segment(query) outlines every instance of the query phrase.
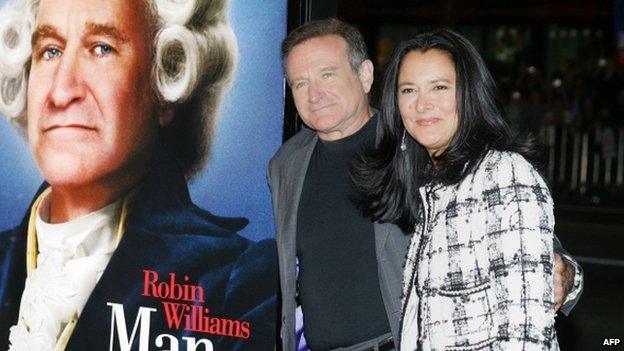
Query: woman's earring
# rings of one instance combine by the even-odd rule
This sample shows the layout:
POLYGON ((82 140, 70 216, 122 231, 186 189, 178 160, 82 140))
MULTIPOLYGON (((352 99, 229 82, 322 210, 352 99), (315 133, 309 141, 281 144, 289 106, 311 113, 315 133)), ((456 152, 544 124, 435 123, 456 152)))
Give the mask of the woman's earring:
POLYGON ((401 151, 405 151, 407 148, 405 141, 406 133, 405 129, 404 128, 401 141, 400 148, 401 151))

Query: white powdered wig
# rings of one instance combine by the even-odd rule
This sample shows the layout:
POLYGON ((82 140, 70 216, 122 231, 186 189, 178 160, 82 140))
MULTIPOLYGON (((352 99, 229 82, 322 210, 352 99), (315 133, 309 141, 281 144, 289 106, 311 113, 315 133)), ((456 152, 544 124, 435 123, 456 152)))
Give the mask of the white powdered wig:
POLYGON ((218 23, 201 31, 195 31, 180 25, 165 26, 158 34, 156 40, 156 85, 158 91, 166 102, 180 103, 186 101, 195 91, 200 80, 208 80, 210 84, 217 84, 222 88, 228 87, 231 80, 231 73, 236 64, 236 39, 228 24, 218 23))
POLYGON ((155 0, 158 15, 165 23, 185 25, 191 17, 195 8, 197 0, 155 0))
POLYGON ((18 76, 13 77, 2 74, 0 74, 0 113, 6 116, 10 122, 17 124, 22 130, 25 126, 25 115, 24 117, 26 100, 27 80, 25 72, 21 72, 18 76))
POLYGON ((193 91, 202 72, 199 62, 203 61, 205 55, 202 45, 201 34, 192 32, 184 26, 178 25, 172 25, 161 30, 156 39, 156 75, 157 77, 156 82, 158 90, 166 102, 181 102, 187 99, 193 91))
POLYGON ((186 25, 190 22, 188 21, 205 24, 212 22, 216 19, 222 18, 227 7, 227 0, 154 0, 158 15, 165 23, 172 24, 186 25))
POLYGON ((1 10, 0 25, 0 71, 8 75, 15 75, 21 71, 25 62, 30 58, 31 50, 31 36, 34 18, 30 16, 24 16, 24 11, 14 6, 7 6, 1 10))
POLYGON ((11 121, 21 126, 24 126, 23 116, 25 104, 27 85, 26 69, 30 61, 31 51, 31 38, 34 22, 34 13, 32 5, 29 1, 18 1, 8 4, 0 10, 0 113, 6 116, 11 121))
POLYGON ((237 42, 227 17, 227 0, 154 0, 159 18, 155 40, 155 62, 153 70, 155 91, 164 105, 171 105, 175 108, 173 122, 164 131, 165 144, 174 150, 178 160, 189 177, 201 169, 208 157, 223 94, 231 85, 237 61, 237 42), (162 13, 166 10, 178 13, 183 13, 190 3, 194 4, 192 14, 184 20, 185 25, 164 20, 174 15, 162 13))

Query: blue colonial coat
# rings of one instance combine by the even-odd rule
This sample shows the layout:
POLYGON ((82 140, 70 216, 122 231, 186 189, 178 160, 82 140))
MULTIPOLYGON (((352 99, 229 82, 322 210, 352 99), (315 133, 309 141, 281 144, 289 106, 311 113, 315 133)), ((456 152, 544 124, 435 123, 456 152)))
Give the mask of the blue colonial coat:
MULTIPOLYGON (((235 233, 247 224, 247 219, 217 217, 195 206, 191 201, 184 176, 171 157, 162 155, 138 189, 125 223, 125 231, 101 278, 87 301, 65 350, 110 350, 112 308, 109 303, 123 304, 129 337, 140 307, 154 308, 158 310, 151 314, 149 350, 157 350, 154 339, 164 332, 178 339, 181 351, 186 349, 184 336, 208 339, 213 343, 215 351, 238 350, 273 350, 276 337, 276 324, 277 261, 274 239, 255 243, 235 233), (169 327, 166 322, 162 299, 143 295, 145 270, 156 271, 162 281, 167 281, 172 272, 178 277, 188 276, 191 282, 202 287, 205 293, 203 303, 188 303, 203 307, 209 318, 218 317, 222 320, 248 322, 250 332, 248 338, 224 336, 169 327)), ((7 350, 9 328, 16 323, 26 276, 26 236, 29 213, 15 230, 0 233, 0 350, 7 350)), ((131 349, 139 350, 138 331, 131 349)), ((169 340, 165 338, 164 349, 168 349, 169 340)), ((115 336, 113 349, 119 348, 115 336)))

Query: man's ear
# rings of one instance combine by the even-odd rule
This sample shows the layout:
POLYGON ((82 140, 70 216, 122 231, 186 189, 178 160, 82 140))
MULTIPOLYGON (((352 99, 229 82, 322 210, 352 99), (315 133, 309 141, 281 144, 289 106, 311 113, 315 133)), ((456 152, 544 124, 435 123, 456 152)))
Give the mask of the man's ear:
POLYGON ((362 85, 365 92, 369 93, 370 89, 371 89, 374 78, 374 67, 372 61, 368 59, 361 63, 359 68, 358 77, 362 85))
POLYGON ((158 118, 158 122, 160 127, 164 127, 170 124, 173 119, 174 115, 174 110, 171 108, 166 108, 162 110, 161 111, 158 118))

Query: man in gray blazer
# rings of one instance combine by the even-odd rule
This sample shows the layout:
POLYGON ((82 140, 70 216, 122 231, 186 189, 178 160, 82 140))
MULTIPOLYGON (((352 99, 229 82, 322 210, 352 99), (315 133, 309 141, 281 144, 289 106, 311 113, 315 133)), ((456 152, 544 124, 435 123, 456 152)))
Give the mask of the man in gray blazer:
MULTIPOLYGON (((272 194, 277 233, 282 304, 280 333, 284 351, 303 349, 306 342, 313 349, 363 350, 397 350, 401 314, 401 293, 403 266, 410 237, 391 224, 374 223, 361 216, 355 205, 350 201, 349 162, 364 146, 374 142, 377 119, 367 99, 373 80, 373 66, 360 33, 351 26, 335 19, 310 22, 292 31, 282 44, 282 55, 287 78, 299 114, 309 129, 304 129, 285 143, 271 160, 268 175, 272 194), (301 322, 295 313, 300 303, 305 317, 305 341, 301 322)), ((555 249, 570 263, 566 264, 558 258, 556 270, 556 300, 560 306, 566 293, 571 290, 572 301, 566 301, 564 313, 572 308, 582 287, 582 270, 559 246, 555 249)))

